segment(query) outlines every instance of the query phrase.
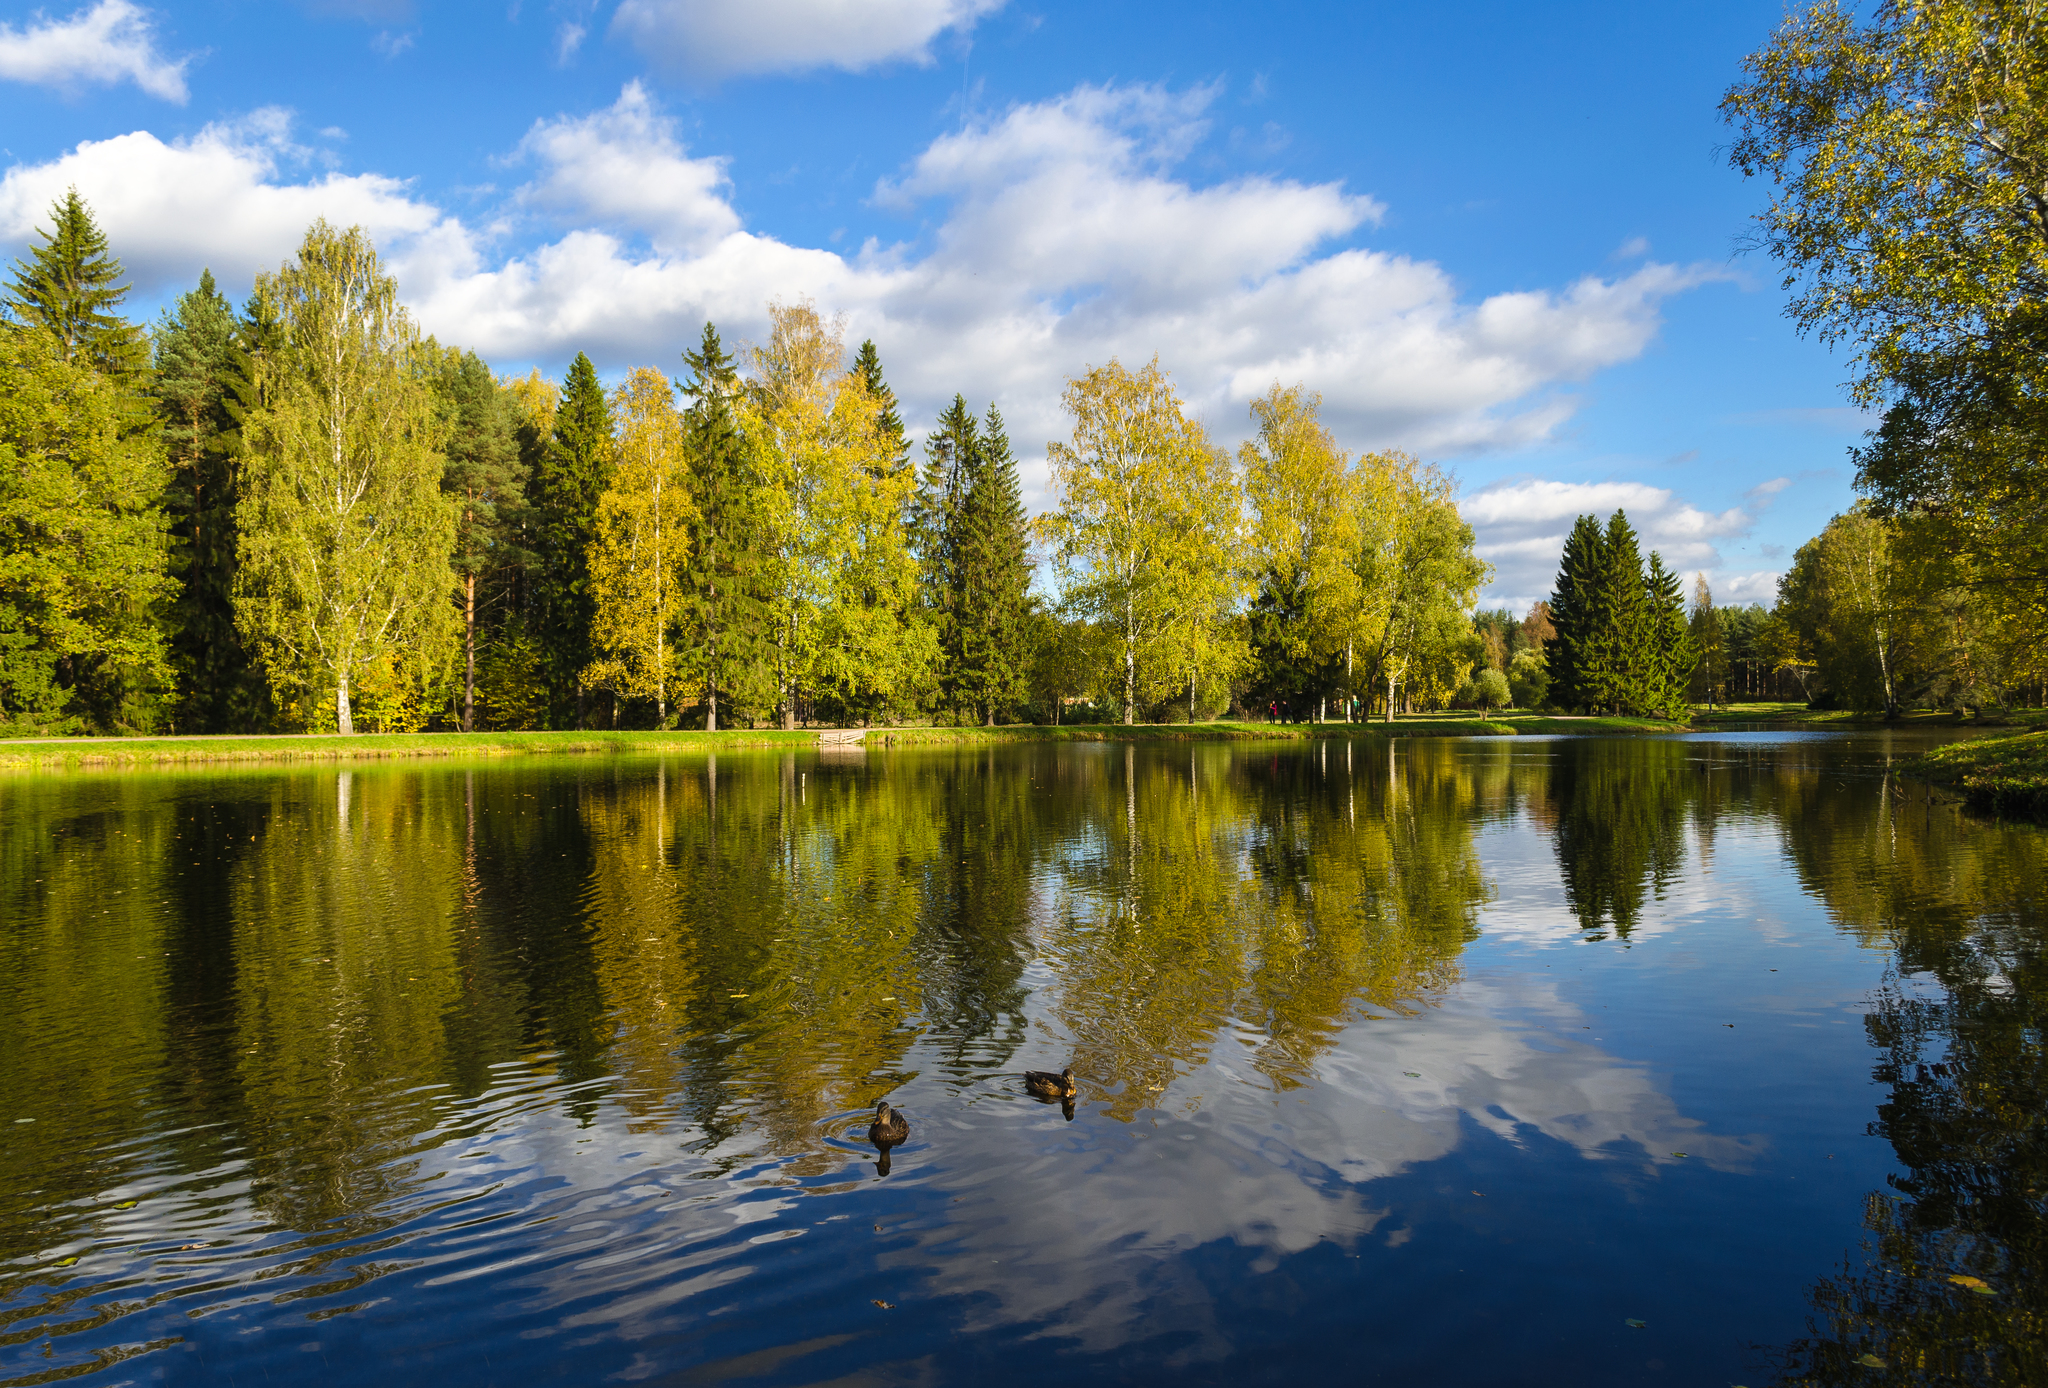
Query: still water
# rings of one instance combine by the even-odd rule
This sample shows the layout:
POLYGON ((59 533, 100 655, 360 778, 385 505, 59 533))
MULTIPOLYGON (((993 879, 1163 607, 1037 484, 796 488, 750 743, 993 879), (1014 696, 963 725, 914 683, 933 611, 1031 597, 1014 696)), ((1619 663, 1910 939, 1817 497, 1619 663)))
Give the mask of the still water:
POLYGON ((1621 1384, 2048 1382, 2044 1007, 2048 834, 1964 816, 1887 769, 1925 744, 1883 734, 1051 747, 5 779, 0 800, 0 1384, 1164 1383, 1621 1384), (1072 1066, 1080 1086, 1070 1113, 1023 1093, 1019 1072, 1072 1066), (878 1099, 906 1112, 911 1135, 883 1159, 865 1135, 878 1099))

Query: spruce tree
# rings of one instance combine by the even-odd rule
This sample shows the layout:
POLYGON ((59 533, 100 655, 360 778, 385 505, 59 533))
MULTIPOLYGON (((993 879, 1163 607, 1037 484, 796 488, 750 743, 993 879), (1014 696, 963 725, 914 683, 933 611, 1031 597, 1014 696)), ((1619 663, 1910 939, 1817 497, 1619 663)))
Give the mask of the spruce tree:
POLYGON ((1580 515, 1566 540, 1554 589, 1546 607, 1556 635, 1544 648, 1552 701, 1564 708, 1584 708, 1595 702, 1588 690, 1588 644, 1592 633, 1600 573, 1604 564, 1604 535, 1593 515, 1580 515))
POLYGON ((4 300, 7 313, 18 324, 42 328, 54 337, 62 360, 82 364, 125 382, 148 366, 148 347, 139 329, 122 318, 117 311, 129 292, 121 262, 113 256, 85 201, 74 187, 51 208, 52 228, 36 228, 43 245, 32 247, 28 260, 17 260, 4 300))
POLYGON ((175 731, 195 733, 256 732, 269 726, 271 704, 267 682, 243 644, 235 624, 232 598, 238 546, 235 509, 238 502, 236 388, 243 383, 247 357, 237 340, 242 328, 208 269, 194 291, 181 296, 163 316, 154 335, 155 357, 154 398, 171 475, 162 502, 169 516, 179 588, 170 610, 170 657, 179 685, 173 716, 175 731))
POLYGON ((894 394, 885 381, 877 349, 872 339, 862 341, 852 369, 854 374, 860 377, 871 395, 879 404, 876 427, 888 438, 893 439, 895 445, 891 454, 895 467, 908 466, 910 447, 894 394))
POLYGON ((595 611, 589 584, 588 546, 600 497, 608 484, 612 449, 611 417, 605 391, 588 356, 579 352, 564 379, 553 434, 528 478, 529 533, 534 560, 529 573, 529 599, 550 693, 550 726, 583 726, 585 714, 581 674, 591 659, 590 630, 595 611))
POLYGON ((1580 684, 1589 705, 1616 714, 1643 707, 1654 691, 1655 626, 1645 585, 1639 543, 1623 509, 1612 513, 1604 533, 1588 611, 1588 634, 1581 653, 1580 684))
POLYGON ((940 653, 939 696, 943 705, 959 707, 960 629, 959 625, 961 512, 980 461, 981 442, 978 422, 958 393, 925 443, 926 456, 911 525, 912 542, 920 565, 920 607, 937 640, 940 653))
POLYGON ((991 404, 984 418, 970 461, 953 550, 957 567, 953 685, 963 703, 980 711, 986 724, 993 726, 998 709, 1015 703, 1023 695, 1030 654, 1025 641, 1030 570, 1026 518, 1017 469, 1000 412, 991 404))
POLYGON ((1682 583, 1678 575, 1665 567, 1659 552, 1651 551, 1649 573, 1645 583, 1646 619, 1649 635, 1645 693, 1638 711, 1676 719, 1685 717, 1689 707, 1689 688, 1696 659, 1694 642, 1688 627, 1682 583))
POLYGON ((685 574, 685 627, 695 648, 694 662, 704 690, 707 730, 717 730, 721 702, 751 704, 760 700, 771 611, 762 587, 766 559, 760 478, 733 404, 743 387, 733 358, 724 352, 716 326, 706 322, 698 350, 682 354, 693 375, 680 386, 691 402, 685 412, 688 483, 696 512, 685 574))
POLYGON ((441 489, 456 505, 456 540, 452 561, 458 587, 456 598, 463 622, 463 675, 460 722, 464 733, 475 729, 475 692, 479 634, 496 597, 490 579, 522 556, 517 542, 520 505, 526 481, 511 398, 501 390, 487 365, 473 352, 448 351, 442 356, 434 385, 448 430, 441 489))

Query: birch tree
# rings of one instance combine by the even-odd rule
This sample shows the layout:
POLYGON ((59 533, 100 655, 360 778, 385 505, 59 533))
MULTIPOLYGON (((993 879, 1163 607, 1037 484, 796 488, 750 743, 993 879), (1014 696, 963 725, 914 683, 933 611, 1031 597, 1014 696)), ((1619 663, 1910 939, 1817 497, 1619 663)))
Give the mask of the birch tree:
POLYGON ((454 508, 441 492, 443 430, 431 385, 432 359, 361 227, 339 232, 321 219, 308 230, 296 259, 257 279, 255 294, 278 324, 278 343, 264 358, 264 404, 245 419, 245 487, 236 511, 241 549, 235 587, 237 626, 262 653, 274 687, 334 697, 336 731, 352 734, 351 695, 363 673, 396 656, 426 665, 443 655, 452 638, 454 508))
POLYGON ((1243 651, 1223 625, 1245 590, 1234 555, 1240 527, 1238 488, 1225 457, 1211 445, 1201 425, 1190 418, 1157 358, 1135 373, 1113 360, 1069 380, 1062 401, 1075 423, 1070 441, 1048 443, 1054 506, 1038 522, 1064 602, 1071 612, 1106 625, 1116 640, 1123 723, 1134 723, 1141 694, 1162 693, 1176 682, 1231 669, 1243 651))
POLYGON ((599 500, 589 562, 594 603, 593 642, 599 654, 585 672, 583 682, 634 697, 653 697, 662 726, 668 722, 668 701, 681 667, 674 631, 683 607, 690 522, 693 515, 686 479, 685 421, 676 406, 674 388, 664 373, 645 366, 634 370, 612 395, 612 414, 618 429, 612 482, 599 500))
POLYGON ((937 655, 929 629, 911 618, 918 571, 903 526, 917 480, 901 458, 901 442, 882 424, 886 406, 872 395, 860 373, 846 370, 842 325, 804 302, 770 305, 771 340, 753 353, 748 427, 772 462, 778 502, 765 510, 778 543, 777 660, 782 724, 793 728, 799 692, 808 689, 828 694, 851 711, 873 711, 917 687, 937 655))

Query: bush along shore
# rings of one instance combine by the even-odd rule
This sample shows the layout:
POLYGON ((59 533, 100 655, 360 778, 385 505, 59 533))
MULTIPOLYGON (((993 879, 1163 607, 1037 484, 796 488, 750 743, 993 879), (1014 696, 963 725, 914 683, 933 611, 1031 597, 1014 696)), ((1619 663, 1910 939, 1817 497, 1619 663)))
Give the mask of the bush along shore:
POLYGON ((1407 718, 1388 723, 1277 723, 1228 721, 1169 724, 1006 725, 993 727, 935 725, 862 729, 609 731, 121 738, 60 738, 0 742, 0 768, 21 770, 132 769, 211 763, 264 764, 445 757, 624 754, 691 754, 725 750, 801 750, 855 747, 878 748, 1030 742, 1122 742, 1353 739, 1671 732, 1686 730, 1686 725, 1645 718, 1565 718, 1497 713, 1491 717, 1407 718))
POLYGON ((1934 750, 1905 765, 1905 771, 1939 785, 1958 789, 1969 808, 2006 817, 2048 821, 2048 725, 2026 733, 1957 743, 1934 750))

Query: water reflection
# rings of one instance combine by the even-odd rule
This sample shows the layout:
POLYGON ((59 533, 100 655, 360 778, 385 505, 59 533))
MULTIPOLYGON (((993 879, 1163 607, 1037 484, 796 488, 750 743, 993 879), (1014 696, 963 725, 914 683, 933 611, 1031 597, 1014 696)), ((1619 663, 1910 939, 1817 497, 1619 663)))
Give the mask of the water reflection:
MULTIPOLYGON (((1262 1344, 1324 1368, 1348 1362, 1359 1316, 1381 1315, 1388 1364, 1487 1382, 1430 1350, 1447 1332, 1395 1287, 1428 1288, 1522 1329, 1580 1315, 1516 1272, 1521 1247, 1580 1248, 1606 1287, 1673 1235, 1668 1221, 1579 1243, 1549 1226, 1556 1210, 1679 1198, 1696 1181, 1761 1182, 1794 1139, 1736 1103, 1676 1091, 1670 1062, 1624 1053, 1587 988, 1660 988, 1673 961, 1644 949, 1739 863, 1814 901, 1884 976, 1867 1007, 1899 1182, 1868 1205, 1872 1264, 1817 1284, 1813 1334, 1783 1351, 1795 1378, 1874 1374, 1856 1356, 2038 1378, 2042 1109, 2039 838, 1965 822, 1884 778, 1882 755, 1806 744, 1501 740, 1272 748, 1083 746, 852 756, 788 756, 0 781, 0 1132, 0 1384, 95 1372, 133 1359, 198 1382, 218 1360, 287 1378, 303 1343, 375 1347, 328 1373, 350 1382, 397 1358, 461 1382, 491 1377, 445 1347, 474 1342, 536 1382, 684 1370, 810 1382, 890 1362, 906 1372, 1020 1376, 1002 1346, 1055 1343, 1077 1376, 1113 1380, 1156 1366, 1258 1366, 1262 1344), (1582 984, 1504 914, 1486 843, 1527 842, 1550 868, 1538 895, 1630 975, 1582 984), (1072 1067, 1077 1095, 1032 1095, 1023 1072, 1072 1067), (884 1100, 916 1115, 903 1136, 869 1128, 884 1100), (926 1320, 864 1321, 918 1300, 926 1320)), ((1643 1368, 1584 1336, 1521 1365, 1527 1381, 1631 1381, 1643 1368)))

